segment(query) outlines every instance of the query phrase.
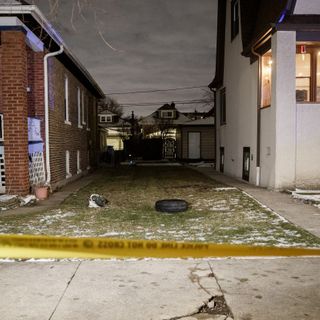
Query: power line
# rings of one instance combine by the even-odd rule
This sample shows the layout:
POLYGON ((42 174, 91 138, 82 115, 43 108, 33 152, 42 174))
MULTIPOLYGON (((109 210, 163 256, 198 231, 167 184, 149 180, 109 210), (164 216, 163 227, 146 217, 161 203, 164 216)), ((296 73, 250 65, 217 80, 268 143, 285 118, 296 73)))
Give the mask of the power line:
MULTIPOLYGON (((142 102, 140 103, 133 103, 121 104, 122 107, 130 107, 134 106, 137 107, 154 106, 158 106, 164 104, 168 102, 142 102)), ((190 104, 202 104, 209 103, 212 101, 210 100, 201 99, 197 100, 193 100, 175 101, 174 103, 179 105, 190 104)))
POLYGON ((209 86, 193 86, 189 87, 182 87, 163 89, 155 89, 136 91, 118 92, 106 93, 107 96, 112 95, 119 95, 134 94, 159 92, 175 91, 182 90, 187 90, 203 88, 207 88, 209 86))

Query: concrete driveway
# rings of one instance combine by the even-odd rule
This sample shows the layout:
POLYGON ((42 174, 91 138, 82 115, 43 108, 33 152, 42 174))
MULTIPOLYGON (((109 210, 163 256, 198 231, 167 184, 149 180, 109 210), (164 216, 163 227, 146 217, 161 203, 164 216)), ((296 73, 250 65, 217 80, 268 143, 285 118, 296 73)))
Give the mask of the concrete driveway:
POLYGON ((310 319, 318 320, 320 313, 320 258, 279 258, 275 259, 221 259, 199 260, 148 260, 88 261, 0 262, 0 312, 2 320, 30 319, 34 320, 83 319, 141 320, 188 319, 237 319, 241 320, 310 319))

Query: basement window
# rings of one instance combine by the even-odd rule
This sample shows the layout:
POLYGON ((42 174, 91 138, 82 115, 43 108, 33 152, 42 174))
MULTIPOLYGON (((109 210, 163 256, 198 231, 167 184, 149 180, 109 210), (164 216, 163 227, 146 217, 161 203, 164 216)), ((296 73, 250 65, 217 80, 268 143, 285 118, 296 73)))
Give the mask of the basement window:
POLYGON ((66 179, 70 178, 72 175, 70 171, 70 153, 67 149, 65 156, 66 166, 66 179))
POLYGON ((81 160, 80 155, 80 150, 77 150, 77 174, 81 173, 82 172, 81 167, 81 162, 80 164, 81 160))
POLYGON ((271 101, 272 77, 271 79, 272 73, 272 57, 271 50, 270 50, 262 56, 261 79, 261 107, 267 107, 271 106, 271 101))
POLYGON ((296 46, 296 98, 297 102, 320 102, 320 44, 301 43, 296 46))

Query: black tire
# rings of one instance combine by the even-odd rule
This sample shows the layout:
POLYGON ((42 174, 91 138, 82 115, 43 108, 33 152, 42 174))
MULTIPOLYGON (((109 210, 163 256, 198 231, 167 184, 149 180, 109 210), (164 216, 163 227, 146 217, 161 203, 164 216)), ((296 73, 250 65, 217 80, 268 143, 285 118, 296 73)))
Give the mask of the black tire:
POLYGON ((187 210, 188 208, 188 204, 185 200, 177 199, 166 199, 162 200, 158 200, 155 204, 155 209, 160 212, 173 213, 182 212, 187 210))

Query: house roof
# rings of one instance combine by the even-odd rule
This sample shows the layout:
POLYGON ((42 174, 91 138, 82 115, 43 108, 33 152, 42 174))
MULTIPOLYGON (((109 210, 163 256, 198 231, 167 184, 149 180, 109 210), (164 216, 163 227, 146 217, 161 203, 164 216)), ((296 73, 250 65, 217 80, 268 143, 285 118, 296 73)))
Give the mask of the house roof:
MULTIPOLYGON (((289 25, 293 23, 297 24, 297 20, 301 19, 308 22, 309 26, 315 21, 319 24, 319 16, 313 18, 309 16, 299 17, 293 14, 296 2, 296 0, 239 0, 240 12, 241 36, 243 49, 242 54, 246 57, 250 57, 252 63, 258 58, 252 52, 252 48, 260 48, 256 50, 260 53, 267 51, 271 44, 271 33, 279 29, 288 29, 289 25)), ((210 89, 220 88, 223 84, 224 57, 225 43, 226 11, 227 0, 218 0, 218 16, 217 39, 216 66, 215 76, 213 80, 209 85, 210 89)), ((296 30, 295 27, 290 26, 290 30, 296 30)))
MULTIPOLYGON (((103 98, 104 94, 102 90, 86 69, 66 45, 61 37, 42 13, 37 6, 31 5, 25 1, 1 0, 0 3, 0 17, 17 17, 30 31, 43 42, 45 48, 50 52, 54 52, 59 50, 62 45, 64 49, 62 54, 55 56, 60 61, 98 98, 103 98)), ((0 26, 0 27, 7 27, 5 26, 0 26)))
POLYGON ((108 110, 104 110, 98 113, 99 117, 101 115, 109 115, 116 116, 118 115, 108 110))
POLYGON ((154 125, 158 124, 157 119, 158 121, 159 117, 158 111, 167 110, 175 110, 176 112, 176 118, 171 120, 172 119, 164 119, 166 120, 170 120, 170 124, 174 125, 172 126, 178 125, 190 120, 190 118, 189 118, 182 113, 177 110, 174 103, 171 103, 171 105, 167 104, 164 105, 151 114, 141 119, 139 122, 142 125, 154 125))
POLYGON ((203 126, 214 125, 214 117, 210 117, 194 120, 190 120, 182 124, 182 126, 203 126))

